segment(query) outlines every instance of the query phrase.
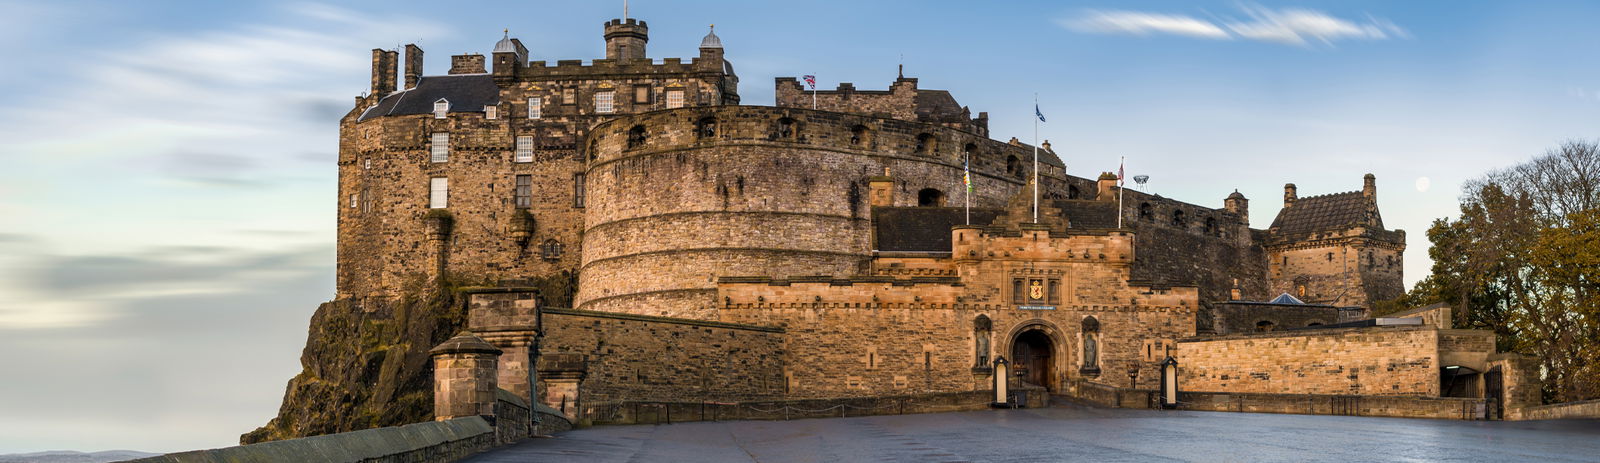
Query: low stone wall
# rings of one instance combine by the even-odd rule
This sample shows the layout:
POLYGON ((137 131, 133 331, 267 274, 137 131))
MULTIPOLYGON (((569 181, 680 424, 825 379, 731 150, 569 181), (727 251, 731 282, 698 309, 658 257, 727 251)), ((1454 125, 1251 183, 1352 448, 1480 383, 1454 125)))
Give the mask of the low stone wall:
POLYGON ((1393 396, 1241 393, 1181 392, 1179 409, 1188 410, 1327 415, 1368 416, 1472 420, 1486 420, 1486 403, 1484 399, 1462 398, 1440 398, 1393 396))
MULTIPOLYGON (((589 414, 583 418, 597 424, 665 424, 675 422, 733 420, 769 420, 930 413, 987 409, 993 401, 992 391, 967 391, 963 392, 849 398, 758 401, 726 403, 698 402, 626 401, 595 404, 586 408, 589 414)), ((1049 397, 1042 389, 1025 393, 1027 407, 1043 407, 1048 405, 1049 397)))
MULTIPOLYGON (((1472 420, 1487 419, 1487 404, 1485 399, 1461 398, 1438 398, 1403 396, 1247 393, 1186 392, 1180 390, 1178 409, 1204 411, 1396 417, 1472 420)), ((1096 405, 1118 408, 1154 408, 1158 406, 1158 392, 1154 390, 1120 388, 1080 380, 1069 392, 1076 400, 1096 405)))
POLYGON ((244 462, 308 462, 423 463, 455 461, 497 445, 496 429, 485 418, 475 416, 443 421, 429 422, 222 448, 175 453, 130 461, 140 463, 221 463, 244 462))
POLYGON ((1522 409, 1514 419, 1523 420, 1576 419, 1595 419, 1600 418, 1600 399, 1593 400, 1527 407, 1522 409))

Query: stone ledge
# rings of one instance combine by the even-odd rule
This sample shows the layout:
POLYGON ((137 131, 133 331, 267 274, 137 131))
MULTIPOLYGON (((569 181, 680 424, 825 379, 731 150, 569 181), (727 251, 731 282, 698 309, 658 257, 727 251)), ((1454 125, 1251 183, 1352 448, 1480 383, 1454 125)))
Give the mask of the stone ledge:
POLYGON ((541 311, 546 315, 560 315, 616 319, 678 324, 752 331, 779 333, 784 332, 784 328, 689 319, 608 312, 567 309, 546 308, 541 311))
POLYGON ((443 421, 429 422, 230 447, 175 453, 129 461, 139 463, 211 463, 271 461, 365 462, 440 462, 453 461, 494 446, 496 442, 496 428, 482 417, 473 416, 443 421))

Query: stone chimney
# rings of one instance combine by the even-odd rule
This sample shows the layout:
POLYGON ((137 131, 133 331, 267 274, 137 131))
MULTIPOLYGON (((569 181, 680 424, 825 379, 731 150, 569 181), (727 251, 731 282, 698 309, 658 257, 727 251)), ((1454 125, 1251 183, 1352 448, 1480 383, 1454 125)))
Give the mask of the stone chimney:
POLYGON ((1295 201, 1297 197, 1297 188, 1294 183, 1289 183, 1284 186, 1284 207, 1290 207, 1295 201))
POLYGON ((1375 199, 1376 193, 1375 177, 1371 172, 1364 175, 1363 187, 1362 192, 1363 196, 1369 199, 1375 199))
POLYGON ((380 98, 396 91, 396 76, 398 61, 398 52, 379 49, 372 49, 372 76, 371 95, 380 98))
POLYGON ((604 27, 604 37, 606 44, 606 58, 611 60, 642 59, 646 57, 646 44, 648 40, 648 28, 646 22, 631 18, 625 19, 614 19, 607 22, 604 27))
POLYGON ((422 49, 414 44, 407 44, 405 47, 405 63, 404 67, 405 89, 411 89, 416 87, 423 73, 423 53, 422 49))
POLYGON ((1115 201, 1117 194, 1116 189, 1118 181, 1116 174, 1109 172, 1104 172, 1098 177, 1097 184, 1097 195, 1095 199, 1105 201, 1115 201))
POLYGON ((886 207, 894 205, 894 182, 893 178, 889 176, 889 169, 885 168, 883 176, 873 176, 868 178, 869 190, 869 205, 877 207, 886 207))
POLYGON ((503 351, 469 332, 464 331, 428 351, 433 360, 434 380, 434 412, 436 421, 472 416, 493 416, 498 386, 497 381, 498 357, 503 351))
POLYGON ((481 54, 452 55, 452 67, 447 73, 451 75, 464 74, 482 74, 487 73, 486 62, 485 56, 481 54))

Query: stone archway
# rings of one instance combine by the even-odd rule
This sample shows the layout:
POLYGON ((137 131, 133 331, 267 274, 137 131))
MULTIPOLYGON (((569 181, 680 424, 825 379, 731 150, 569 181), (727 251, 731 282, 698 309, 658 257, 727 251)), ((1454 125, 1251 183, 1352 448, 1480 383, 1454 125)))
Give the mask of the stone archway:
POLYGON ((1015 379, 1044 387, 1052 393, 1059 393, 1064 390, 1063 386, 1065 367, 1068 363, 1065 353, 1069 351, 1059 329, 1049 322, 1035 319, 1018 325, 1004 338, 1007 344, 1001 351, 1010 359, 1015 379))

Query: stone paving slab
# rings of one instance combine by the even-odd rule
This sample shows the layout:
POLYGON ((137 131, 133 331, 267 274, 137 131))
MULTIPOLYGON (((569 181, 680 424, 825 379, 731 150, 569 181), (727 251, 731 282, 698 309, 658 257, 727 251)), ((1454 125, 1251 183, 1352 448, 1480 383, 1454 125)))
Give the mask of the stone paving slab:
POLYGON ((603 427, 566 432, 553 438, 533 439, 464 460, 472 463, 581 461, 586 462, 807 462, 830 463, 864 461, 947 462, 1043 462, 1047 461, 1146 462, 1327 461, 1331 462, 1398 461, 1581 461, 1600 462, 1600 420, 1565 420, 1530 422, 1482 422, 1388 418, 1111 409, 1067 405, 1050 408, 782 421, 737 421, 603 427))

